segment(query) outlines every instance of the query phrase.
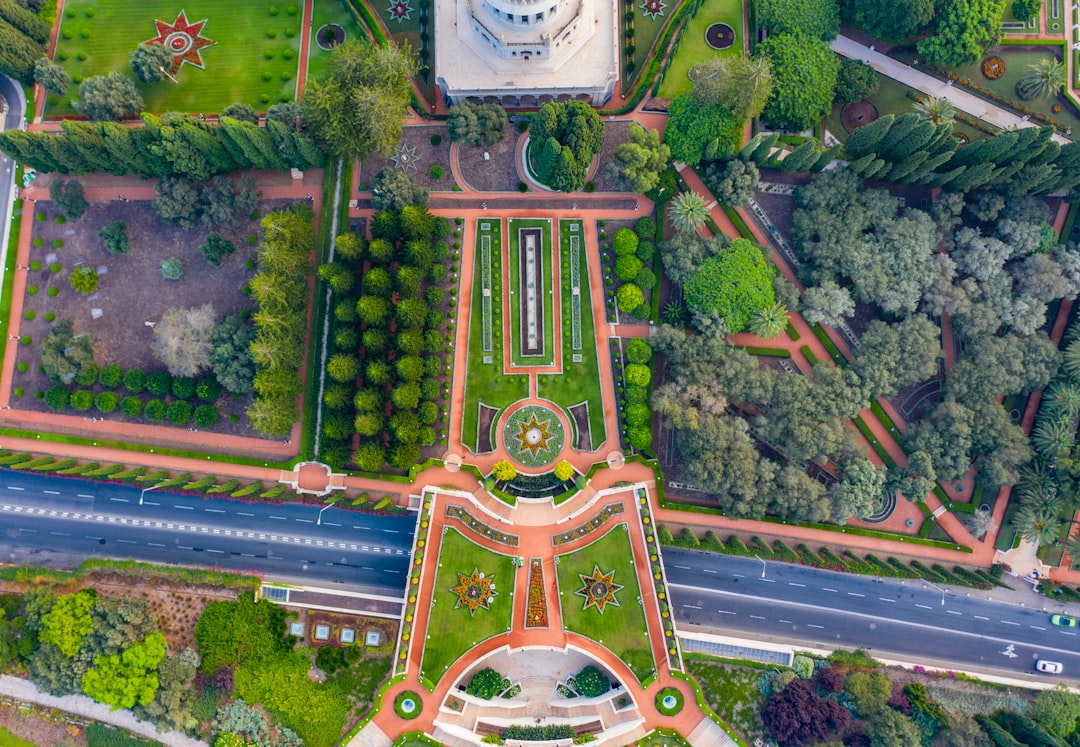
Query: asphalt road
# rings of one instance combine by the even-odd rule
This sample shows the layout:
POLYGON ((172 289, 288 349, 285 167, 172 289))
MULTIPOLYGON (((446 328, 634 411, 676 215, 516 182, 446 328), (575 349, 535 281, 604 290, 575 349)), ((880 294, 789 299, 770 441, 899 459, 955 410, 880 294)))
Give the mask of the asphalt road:
POLYGON ((403 596, 416 516, 371 515, 332 506, 323 510, 314 505, 254 503, 218 498, 203 498, 161 490, 144 491, 132 486, 0 470, 0 558, 9 562, 33 562, 36 555, 60 554, 77 557, 97 556, 261 572, 310 582, 350 584, 391 596, 403 596))
POLYGON ((939 666, 961 667, 1010 676, 1035 675, 1035 662, 1043 658, 1064 663, 1065 679, 1080 679, 1080 631, 1052 626, 1042 607, 1043 597, 1031 596, 1038 609, 971 597, 919 581, 900 581, 824 571, 807 567, 670 548, 664 549, 664 559, 677 623, 720 633, 729 632, 744 637, 831 649, 841 646, 870 648, 878 656, 894 655, 939 666))
MULTIPOLYGON (((0 152, 0 231, 0 246, 6 247, 14 195, 13 190, 13 175, 15 168, 14 161, 0 152)), ((0 131, 17 129, 21 127, 25 108, 18 83, 7 76, 0 75, 0 94, 8 103, 8 110, 5 117, 0 122, 0 131)), ((4 253, 0 251, 0 269, 3 265, 4 253)))

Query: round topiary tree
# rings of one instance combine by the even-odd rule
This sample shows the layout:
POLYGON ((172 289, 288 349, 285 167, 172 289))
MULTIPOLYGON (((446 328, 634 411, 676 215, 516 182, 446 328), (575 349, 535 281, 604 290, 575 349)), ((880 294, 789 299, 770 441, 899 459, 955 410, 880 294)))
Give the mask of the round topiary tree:
POLYGON ((618 257, 615 267, 615 273, 618 278, 625 282, 633 282, 638 274, 643 268, 642 262, 633 254, 628 254, 618 257))
POLYGON ((194 413, 194 421, 197 426, 203 428, 211 428, 219 421, 219 413, 216 407, 210 404, 204 404, 195 408, 194 413))
POLYGON ((158 422, 164 419, 166 412, 166 406, 163 400, 157 399, 152 399, 145 404, 144 415, 148 421, 158 422))
POLYGON ((181 279, 183 272, 183 265, 182 260, 174 256, 172 256, 162 261, 161 266, 161 273, 164 279, 174 281, 181 279))
POLYGON ((171 403, 167 406, 166 415, 167 419, 175 425, 180 426, 186 426, 191 421, 193 409, 189 403, 181 400, 178 400, 171 403))
POLYGON ((562 460, 555 465, 554 474, 556 478, 564 482, 569 480, 575 475, 575 470, 572 464, 566 460, 562 460))
POLYGON ((123 384, 126 390, 133 394, 137 394, 145 389, 147 377, 143 371, 139 369, 131 369, 124 374, 123 379, 123 384))
POLYGON ((724 319, 731 334, 744 330, 753 315, 775 302, 772 281, 774 269, 766 263, 764 256, 759 248, 746 239, 736 239, 718 255, 705 260, 694 274, 684 285, 684 296, 689 309, 705 312, 717 311, 724 319))
POLYGON ((500 460, 493 465, 491 474, 497 481, 504 482, 514 479, 517 475, 517 471, 513 464, 507 460, 500 460))
POLYGON ((644 293, 638 286, 629 283, 620 287, 616 295, 616 301, 619 311, 625 313, 632 313, 639 307, 644 304, 644 293))
POLYGON ((623 256, 635 253, 640 242, 638 237, 630 228, 622 228, 617 231, 613 239, 613 247, 617 256, 623 256))
POLYGON ((127 417, 132 418, 137 418, 142 414, 143 404, 141 398, 134 396, 130 396, 123 398, 120 404, 121 413, 127 417))
POLYGON ((95 406, 98 411, 105 414, 112 413, 117 408, 119 401, 118 395, 114 392, 110 391, 105 391, 98 394, 95 399, 95 406))
POLYGON ((66 410, 70 403, 71 394, 69 388, 59 385, 51 387, 46 393, 45 399, 46 404, 52 409, 56 411, 66 410))
POLYGON ((625 345, 625 352, 628 363, 647 363, 651 360, 653 353, 651 346, 644 339, 638 338, 630 338, 625 345))
POLYGON ((637 450, 643 450, 651 447, 652 439, 652 433, 650 428, 646 426, 637 426, 628 430, 628 440, 631 447, 637 450))
POLYGON ((625 368, 625 379, 627 386, 647 387, 651 380, 651 371, 648 366, 638 363, 630 363, 625 368))
POLYGON ((71 393, 70 403, 71 407, 76 410, 82 412, 88 411, 94 403, 94 397, 92 391, 81 389, 71 393))

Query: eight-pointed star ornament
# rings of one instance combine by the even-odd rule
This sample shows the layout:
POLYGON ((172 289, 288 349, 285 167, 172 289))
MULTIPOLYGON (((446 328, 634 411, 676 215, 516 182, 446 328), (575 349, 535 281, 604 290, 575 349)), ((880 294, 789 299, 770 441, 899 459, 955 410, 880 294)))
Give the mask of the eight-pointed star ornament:
POLYGON ((176 73, 185 63, 201 69, 205 69, 201 54, 201 50, 217 43, 201 34, 208 19, 189 24, 185 12, 181 10, 172 24, 161 20, 154 20, 158 35, 146 43, 151 44, 160 44, 173 54, 172 72, 176 73))

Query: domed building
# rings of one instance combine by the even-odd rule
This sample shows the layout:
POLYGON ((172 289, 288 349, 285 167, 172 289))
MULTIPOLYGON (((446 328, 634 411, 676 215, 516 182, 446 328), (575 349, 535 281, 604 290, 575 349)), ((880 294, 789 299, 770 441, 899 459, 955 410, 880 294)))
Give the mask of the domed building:
POLYGON ((537 107, 551 100, 580 99, 599 107, 611 98, 618 75, 619 32, 616 0, 435 0, 434 24, 436 33, 434 70, 438 84, 449 104, 471 99, 475 103, 497 102, 507 107, 537 107))

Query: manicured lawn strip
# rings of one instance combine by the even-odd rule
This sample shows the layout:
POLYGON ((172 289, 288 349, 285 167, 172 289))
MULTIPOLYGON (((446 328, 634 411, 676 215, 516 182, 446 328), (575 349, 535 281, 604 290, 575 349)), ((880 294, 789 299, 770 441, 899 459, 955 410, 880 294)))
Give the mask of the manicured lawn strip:
POLYGON ((34 743, 30 741, 17 736, 5 728, 0 727, 0 747, 34 747, 34 743))
MULTIPOLYGON (((787 358, 791 355, 788 350, 781 348, 773 348, 753 346, 741 346, 743 350, 752 355, 771 357, 782 357, 787 358)), ((808 352, 808 347, 803 349, 804 354, 808 352)), ((811 363, 817 363, 815 358, 811 363)))
POLYGON ((834 342, 825 331, 820 324, 815 324, 811 327, 815 335, 820 341, 834 361, 841 366, 846 366, 848 363, 847 359, 843 356, 834 342))
POLYGON ((478 406, 481 401, 490 406, 502 409, 528 396, 528 380, 523 375, 507 376, 503 374, 502 304, 501 233, 502 222, 498 219, 477 220, 474 261, 474 273, 470 313, 464 401, 462 417, 462 442, 475 450, 477 446, 478 406), (492 224, 492 285, 493 311, 500 314, 498 322, 493 320, 493 349, 490 354, 483 351, 481 259, 479 226, 482 221, 492 224), (482 363, 484 355, 491 355, 493 361, 490 365, 482 363))
MULTIPOLYGON (((291 0, 280 4, 278 16, 268 15, 269 4, 240 2, 223 3, 216 0, 186 0, 180 4, 164 0, 67 0, 61 21, 57 60, 75 80, 116 71, 130 75, 130 54, 138 45, 156 36, 155 19, 171 23, 182 8, 190 23, 208 19, 202 34, 217 43, 201 50, 205 71, 186 64, 177 74, 178 83, 137 84, 144 96, 147 112, 178 111, 216 113, 233 103, 247 103, 264 112, 270 104, 294 99, 300 40, 302 0, 291 0), (288 15, 288 7, 297 7, 297 15, 288 15), (283 52, 291 49, 292 59, 284 59, 283 52), (78 59, 80 51, 86 55, 85 62, 78 59), (60 53, 67 53, 68 60, 60 60, 60 53), (291 28, 293 37, 285 36, 291 28)), ((78 94, 74 84, 63 100, 50 96, 46 117, 74 114, 70 101, 78 94)))
POLYGON ((507 242, 508 252, 506 260, 509 266, 509 287, 505 296, 509 303, 510 334, 509 338, 511 362, 517 366, 541 366, 552 365, 555 360, 554 350, 553 297, 551 292, 555 279, 551 221, 547 219, 509 219, 507 242), (541 246, 539 254, 541 269, 538 277, 543 286, 539 290, 539 300, 544 311, 543 318, 544 352, 542 356, 521 356, 520 351, 519 337, 525 334, 522 326, 520 296, 525 293, 520 285, 519 228, 541 228, 541 246))
POLYGON ((859 415, 851 419, 862 435, 867 439, 874 450, 886 465, 890 468, 896 468, 896 462, 880 443, 874 434, 859 415))
MULTIPOLYGON (((10 324, 14 280, 16 272, 16 265, 24 199, 15 199, 13 203, 13 211, 9 228, 7 254, 6 254, 2 289, 0 289, 0 339, 6 339, 10 324)), ((17 186, 22 184, 23 174, 22 165, 16 167, 14 182, 17 186)), ((0 349, 0 364, 3 359, 3 353, 0 349)))
POLYGON ((689 742, 674 730, 658 728, 647 735, 636 743, 637 747, 692 747, 689 742))
POLYGON ((562 310, 563 374, 540 374, 538 385, 538 396, 559 403, 569 414, 568 407, 585 401, 589 402, 589 423, 593 448, 599 447, 606 439, 604 423, 604 405, 598 373, 597 340, 591 302, 591 290, 589 279, 588 249, 585 240, 583 221, 560 220, 559 225, 561 296, 562 310), (581 323, 582 348, 579 352, 572 349, 572 322, 570 314, 570 271, 569 226, 572 222, 579 225, 581 267, 580 271, 581 323), (579 353, 583 360, 575 364, 572 357, 579 353))
POLYGON ((813 352, 809 346, 805 345, 800 348, 800 350, 811 366, 815 365, 819 362, 816 355, 813 352))
POLYGON ((436 684, 454 662, 480 642, 510 630, 516 569, 511 556, 495 553, 473 543, 452 528, 442 536, 439 552, 439 563, 433 593, 434 604, 428 619, 427 635, 421 665, 421 674, 436 684), (467 608, 454 609, 458 596, 451 591, 458 583, 458 573, 471 574, 474 568, 495 579, 498 593, 492 600, 490 610, 478 609, 471 619, 467 608))
POLYGON ((331 51, 322 49, 316 42, 316 34, 321 27, 327 24, 337 24, 344 30, 346 40, 359 40, 366 41, 369 37, 366 28, 362 27, 353 12, 340 0, 315 0, 310 34, 307 76, 309 80, 317 78, 328 66, 331 51))
POLYGON ((690 90, 690 82, 687 75, 691 66, 697 63, 711 58, 717 54, 724 56, 739 55, 743 54, 743 43, 742 4, 740 0, 705 0, 688 25, 679 42, 679 46, 660 86, 658 96, 672 98, 690 90), (735 31, 736 39, 734 44, 726 50, 718 51, 711 48, 705 40, 705 31, 712 24, 718 22, 726 23, 735 31))
POLYGON ((873 413, 890 434, 897 443, 903 450, 903 442, 904 436, 896 426, 877 400, 871 400, 870 404, 870 408, 873 413))
POLYGON ((627 58, 626 51, 628 42, 626 38, 626 13, 628 6, 624 3, 619 3, 618 15, 619 31, 620 65, 623 91, 628 90, 642 73, 647 71, 646 63, 654 51, 653 47, 660 36, 665 26, 674 16, 675 3, 668 2, 663 16, 651 17, 644 13, 640 2, 631 5, 634 14, 633 21, 635 35, 632 40, 635 50, 633 58, 635 69, 628 73, 626 69, 627 58))
MULTIPOLYGON (((323 370, 321 363, 323 348, 323 328, 327 313, 327 284, 316 277, 313 320, 309 342, 307 376, 305 384, 304 426, 302 432, 300 453, 310 459, 315 457, 315 431, 318 413, 324 406, 319 397, 319 385, 323 370)), ((341 161, 328 163, 325 173, 323 192, 323 206, 319 224, 319 236, 317 266, 329 261, 334 237, 333 227, 334 218, 333 211, 335 192, 341 161)), ((347 228, 348 195, 351 183, 351 168, 341 173, 342 185, 338 216, 337 233, 344 233, 343 228, 347 228)), ((330 314, 327 340, 332 339, 336 325, 334 316, 330 314)))
POLYGON ((621 659, 633 672, 640 682, 654 675, 656 668, 650 645, 646 620, 639 598, 640 591, 636 576, 634 555, 624 522, 616 525, 599 539, 574 552, 557 556, 557 570, 563 619, 565 628, 601 643, 621 659), (582 585, 580 574, 591 575, 595 565, 605 574, 615 569, 614 583, 624 586, 616 595, 620 607, 607 606, 602 616, 594 607, 583 609, 585 599, 575 593, 582 585))

